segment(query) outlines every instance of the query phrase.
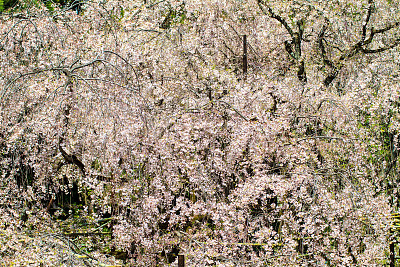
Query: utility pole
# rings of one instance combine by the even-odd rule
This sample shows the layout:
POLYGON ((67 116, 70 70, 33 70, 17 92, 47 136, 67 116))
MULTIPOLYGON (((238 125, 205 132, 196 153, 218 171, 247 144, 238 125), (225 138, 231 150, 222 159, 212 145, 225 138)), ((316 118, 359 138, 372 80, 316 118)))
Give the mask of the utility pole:
POLYGON ((247 60, 247 35, 243 35, 243 74, 246 75, 247 73, 247 66, 248 68, 247 63, 248 65, 247 60))

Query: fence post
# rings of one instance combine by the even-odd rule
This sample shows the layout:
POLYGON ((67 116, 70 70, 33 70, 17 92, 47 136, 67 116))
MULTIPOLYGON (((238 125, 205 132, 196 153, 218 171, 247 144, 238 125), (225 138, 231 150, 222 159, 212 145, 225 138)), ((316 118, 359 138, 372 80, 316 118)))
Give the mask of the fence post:
POLYGON ((395 244, 393 240, 390 244, 390 267, 395 267, 395 244))
POLYGON ((178 257, 178 267, 185 267, 185 256, 183 254, 179 254, 178 257))
POLYGON ((243 35, 243 74, 246 74, 247 72, 247 35, 243 35))

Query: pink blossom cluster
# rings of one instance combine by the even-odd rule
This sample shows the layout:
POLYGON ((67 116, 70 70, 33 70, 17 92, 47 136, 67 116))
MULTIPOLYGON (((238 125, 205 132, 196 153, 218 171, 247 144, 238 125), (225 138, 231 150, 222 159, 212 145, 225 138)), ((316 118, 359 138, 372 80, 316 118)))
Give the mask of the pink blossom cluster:
MULTIPOLYGON (((56 8, 52 11, 40 6, 0 14, 0 214, 0 233, 23 235, 32 245, 27 247, 12 238, 15 252, 6 254, 5 238, 0 248, 0 255, 9 264, 17 257, 21 265, 27 253, 35 255, 25 260, 37 263, 41 254, 46 264, 56 264, 55 256, 24 235, 29 230, 51 235, 53 244, 61 251, 65 233, 57 218, 108 222, 97 227, 106 227, 111 233, 109 247, 126 255, 119 261, 134 266, 155 266, 176 263, 178 253, 185 254, 188 266, 324 266, 377 266, 389 262, 389 244, 394 238, 392 214, 398 212, 399 97, 398 31, 400 16, 395 1, 372 0, 358 1, 217 1, 110 1, 89 1, 80 14, 56 8), (248 71, 243 73, 243 35, 247 35, 248 71)), ((116 264, 115 253, 93 249, 94 258, 116 264)), ((98 249, 94 238, 85 241, 98 249)))

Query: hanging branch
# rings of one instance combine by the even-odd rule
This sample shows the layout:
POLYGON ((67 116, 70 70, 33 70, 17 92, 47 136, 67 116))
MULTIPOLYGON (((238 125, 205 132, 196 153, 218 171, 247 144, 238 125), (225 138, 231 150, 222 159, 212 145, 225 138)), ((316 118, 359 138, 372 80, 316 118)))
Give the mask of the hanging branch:
MULTIPOLYGON (((64 140, 65 132, 63 132, 60 137, 59 139, 58 148, 67 164, 73 164, 77 166, 81 171, 84 176, 85 176, 85 167, 81 161, 74 155, 73 154, 71 155, 66 152, 61 145, 61 144, 64 140)), ((73 92, 72 87, 72 83, 73 77, 70 69, 62 69, 62 72, 66 75, 67 79, 67 80, 64 85, 65 88, 69 87, 69 91, 72 95, 73 92)), ((69 124, 69 118, 71 106, 67 104, 64 110, 64 124, 63 126, 65 131, 68 128, 69 124)), ((77 68, 79 67, 74 67, 77 68)))

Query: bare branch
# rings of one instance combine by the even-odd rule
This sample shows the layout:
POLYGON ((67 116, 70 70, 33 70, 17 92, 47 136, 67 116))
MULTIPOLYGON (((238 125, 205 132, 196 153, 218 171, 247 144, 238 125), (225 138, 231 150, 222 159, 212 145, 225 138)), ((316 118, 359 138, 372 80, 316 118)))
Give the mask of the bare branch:
POLYGON ((389 50, 399 45, 400 43, 400 38, 399 38, 397 39, 396 39, 394 43, 388 46, 376 49, 362 49, 362 52, 366 54, 378 53, 383 52, 387 50, 389 50))
POLYGON ((258 0, 258 4, 263 13, 268 16, 275 19, 281 23, 285 28, 291 37, 291 40, 285 40, 284 45, 285 49, 290 56, 297 61, 297 74, 298 78, 302 83, 306 83, 307 78, 304 61, 302 59, 301 43, 303 38, 305 21, 302 19, 297 22, 297 31, 293 31, 293 30, 289 25, 284 18, 276 14, 267 3, 263 0, 258 0))
POLYGON ((328 59, 327 54, 324 43, 325 41, 324 37, 327 27, 325 23, 318 36, 318 45, 320 49, 324 64, 332 68, 332 72, 325 78, 324 83, 327 87, 337 76, 339 71, 343 65, 343 62, 348 59, 351 58, 360 53, 368 54, 384 52, 385 51, 394 48, 400 44, 400 38, 396 39, 392 44, 381 48, 375 49, 371 49, 365 48, 372 43, 376 34, 384 33, 400 25, 400 22, 392 23, 383 28, 379 29, 375 29, 371 27, 370 33, 367 39, 367 27, 370 22, 373 10, 373 6, 374 4, 373 0, 369 0, 368 3, 369 3, 366 17, 363 23, 362 27, 362 31, 360 40, 348 49, 343 52, 339 58, 337 64, 334 64, 332 61, 328 59))
POLYGON ((112 51, 106 50, 105 49, 104 53, 108 53, 113 54, 118 57, 122 60, 129 66, 130 66, 134 73, 136 78, 137 84, 137 85, 140 91, 140 87, 138 75, 135 68, 123 57, 117 53, 112 51))
POLYGON ((399 26, 400 24, 400 22, 396 22, 391 24, 390 24, 385 27, 381 29, 372 29, 372 31, 374 34, 379 33, 377 34, 382 33, 383 33, 392 29, 399 26))
POLYGON ((221 100, 217 100, 220 102, 226 105, 231 109, 237 113, 240 117, 246 121, 248 121, 250 120, 243 115, 235 108, 230 104, 228 102, 221 100))
POLYGON ((361 42, 364 42, 366 37, 367 29, 368 24, 370 20, 373 8, 373 0, 369 0, 368 2, 369 4, 367 12, 367 15, 362 27, 362 33, 361 42))
POLYGON ((331 68, 331 70, 327 77, 324 80, 324 85, 327 86, 335 79, 338 73, 338 70, 334 63, 329 59, 328 58, 324 43, 326 42, 324 37, 327 29, 327 25, 328 21, 326 20, 319 34, 318 35, 318 45, 320 49, 324 64, 331 68))
POLYGON ((270 17, 275 19, 281 23, 286 29, 292 38, 294 38, 294 34, 295 35, 293 31, 285 20, 280 16, 274 13, 270 6, 263 0, 259 0, 257 1, 260 8, 264 14, 270 16, 270 17))
POLYGON ((62 148, 61 143, 63 139, 64 138, 60 138, 59 141, 59 149, 62 155, 67 163, 68 164, 75 164, 81 171, 83 175, 84 177, 85 175, 85 167, 83 163, 74 155, 70 155, 62 148))
POLYGON ((332 68, 336 68, 335 67, 332 61, 328 59, 327 54, 324 43, 325 41, 324 36, 327 28, 327 24, 325 23, 322 28, 319 34, 318 35, 318 45, 320 49, 323 60, 323 63, 327 65, 332 68))

